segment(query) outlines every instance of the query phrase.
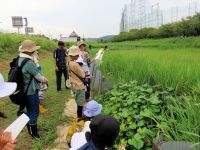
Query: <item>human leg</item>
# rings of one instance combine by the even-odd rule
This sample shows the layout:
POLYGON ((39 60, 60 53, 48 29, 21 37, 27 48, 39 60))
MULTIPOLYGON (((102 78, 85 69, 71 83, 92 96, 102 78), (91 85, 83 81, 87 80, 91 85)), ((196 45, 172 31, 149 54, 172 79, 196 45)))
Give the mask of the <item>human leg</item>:
POLYGON ((32 95, 28 95, 26 96, 27 102, 27 114, 30 120, 28 123, 27 127, 28 127, 29 134, 34 138, 40 138, 40 135, 38 134, 37 127, 37 121, 39 114, 39 101, 38 94, 36 91, 36 93, 32 95))
POLYGON ((61 91, 61 85, 62 71, 60 70, 56 70, 56 79, 57 87, 57 91, 61 91))

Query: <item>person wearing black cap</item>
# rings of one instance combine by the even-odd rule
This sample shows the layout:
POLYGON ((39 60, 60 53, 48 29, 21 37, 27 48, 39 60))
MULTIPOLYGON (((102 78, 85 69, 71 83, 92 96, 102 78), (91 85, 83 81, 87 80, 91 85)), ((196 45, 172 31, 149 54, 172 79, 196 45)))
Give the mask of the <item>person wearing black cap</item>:
POLYGON ((54 62, 55 69, 56 75, 57 91, 60 92, 61 90, 61 86, 62 74, 64 75, 65 81, 65 83, 68 78, 68 76, 66 64, 66 59, 67 55, 66 50, 64 47, 64 42, 60 41, 58 43, 58 48, 54 50, 53 54, 54 62))
POLYGON ((116 139, 119 133, 120 129, 119 123, 116 120, 116 119, 110 116, 107 116, 99 115, 95 117, 94 117, 91 122, 90 125, 91 133, 87 132, 74 133, 76 134, 74 135, 73 135, 71 144, 72 148, 70 150, 78 149, 79 150, 105 150, 105 149, 113 146, 116 139), (81 145, 80 144, 80 143, 85 143, 81 145), (77 145, 80 145, 78 148, 77 145), (88 142, 85 142, 86 141, 88 142))

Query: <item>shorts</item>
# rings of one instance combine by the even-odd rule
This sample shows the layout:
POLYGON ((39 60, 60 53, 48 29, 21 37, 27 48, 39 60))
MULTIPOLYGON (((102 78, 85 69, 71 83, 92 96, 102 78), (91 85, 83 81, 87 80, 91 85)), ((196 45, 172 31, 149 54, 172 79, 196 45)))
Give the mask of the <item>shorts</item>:
POLYGON ((85 98, 85 89, 79 90, 78 90, 72 87, 73 94, 75 95, 75 100, 78 106, 84 106, 85 98))

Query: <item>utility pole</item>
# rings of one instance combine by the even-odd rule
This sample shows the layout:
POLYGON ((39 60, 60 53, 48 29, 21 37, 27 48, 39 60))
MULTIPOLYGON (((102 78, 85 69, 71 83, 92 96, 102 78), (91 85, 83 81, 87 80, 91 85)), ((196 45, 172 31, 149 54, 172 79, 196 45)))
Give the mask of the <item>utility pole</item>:
POLYGON ((156 6, 157 6, 156 9, 156 26, 158 29, 160 21, 159 12, 159 3, 157 3, 156 6))
POLYGON ((198 4, 196 0, 195 3, 195 14, 198 13, 198 4))
POLYGON ((154 5, 152 5, 151 8, 151 25, 149 26, 154 27, 155 23, 154 25, 154 5))
POLYGON ((188 16, 191 16, 191 2, 189 2, 189 5, 188 16))
POLYGON ((27 31, 28 23, 28 19, 26 17, 22 19, 26 20, 25 21, 25 26, 24 24, 25 28, 25 34, 28 35, 28 29, 27 31))

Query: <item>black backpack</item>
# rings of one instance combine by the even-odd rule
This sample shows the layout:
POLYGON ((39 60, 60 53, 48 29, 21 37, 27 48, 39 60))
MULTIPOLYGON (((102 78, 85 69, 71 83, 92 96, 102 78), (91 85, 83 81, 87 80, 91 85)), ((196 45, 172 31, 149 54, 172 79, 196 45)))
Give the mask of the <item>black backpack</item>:
POLYGON ((24 88, 24 81, 23 76, 22 69, 24 66, 30 59, 26 58, 23 60, 20 66, 18 66, 19 57, 15 58, 14 58, 12 62, 10 64, 10 70, 8 76, 8 82, 16 82, 17 84, 17 88, 15 92, 16 93, 13 93, 10 97, 11 100, 14 104, 21 105, 25 103, 25 97, 29 87, 32 80, 32 77, 31 80, 29 82, 26 92, 26 93, 23 92, 24 88))

